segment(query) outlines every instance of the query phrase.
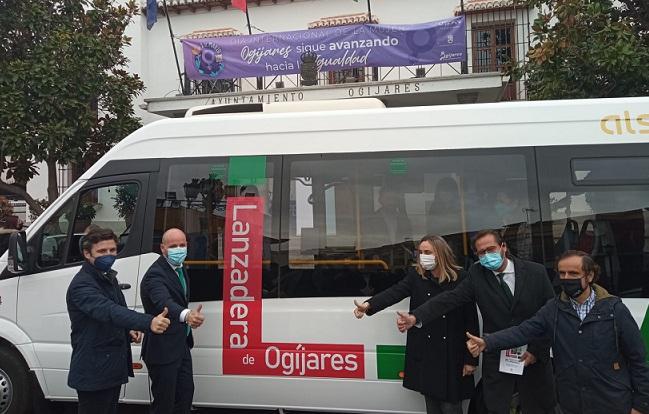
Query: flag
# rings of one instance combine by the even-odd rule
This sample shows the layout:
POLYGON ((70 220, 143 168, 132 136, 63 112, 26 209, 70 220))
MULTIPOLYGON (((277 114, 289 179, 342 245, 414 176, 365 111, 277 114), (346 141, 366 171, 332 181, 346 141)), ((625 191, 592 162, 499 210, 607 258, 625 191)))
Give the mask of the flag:
POLYGON ((157 0, 147 0, 147 29, 150 30, 157 21, 157 0))
POLYGON ((232 6, 239 9, 244 12, 248 11, 247 10, 247 0, 231 0, 231 2, 232 6))

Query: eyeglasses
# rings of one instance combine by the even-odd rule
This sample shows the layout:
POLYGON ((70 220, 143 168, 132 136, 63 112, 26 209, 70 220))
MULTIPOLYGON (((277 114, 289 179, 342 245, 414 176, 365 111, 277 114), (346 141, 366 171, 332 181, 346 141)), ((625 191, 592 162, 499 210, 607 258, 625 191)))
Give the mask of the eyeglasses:
POLYGON ((478 256, 483 256, 486 254, 491 253, 495 253, 499 252, 502 246, 490 246, 486 248, 479 251, 475 251, 478 256))

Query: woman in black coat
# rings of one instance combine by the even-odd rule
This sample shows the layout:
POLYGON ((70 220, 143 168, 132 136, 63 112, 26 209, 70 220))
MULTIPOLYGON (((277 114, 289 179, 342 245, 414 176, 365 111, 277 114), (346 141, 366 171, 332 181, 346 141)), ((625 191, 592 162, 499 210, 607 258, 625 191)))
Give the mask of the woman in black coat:
MULTIPOLYGON (((479 361, 470 355, 465 346, 465 332, 479 332, 478 319, 475 304, 470 304, 450 312, 422 327, 409 330, 407 336, 404 387, 422 393, 425 397, 427 414, 462 414, 461 400, 471 398, 474 388, 473 374, 479 361)), ((466 276, 466 272, 456 265, 452 251, 444 239, 435 235, 429 235, 422 238, 419 244, 419 257, 418 262, 402 281, 362 303, 356 302, 355 316, 360 319, 366 314, 372 315, 410 296, 410 311, 436 295, 453 288, 466 276)))

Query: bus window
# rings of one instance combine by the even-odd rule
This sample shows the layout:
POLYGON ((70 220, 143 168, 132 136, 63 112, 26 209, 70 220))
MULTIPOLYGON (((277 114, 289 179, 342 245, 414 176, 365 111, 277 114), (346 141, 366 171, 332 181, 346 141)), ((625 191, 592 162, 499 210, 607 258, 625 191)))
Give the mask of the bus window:
POLYGON ((331 296, 366 296, 373 295, 399 281, 415 261, 416 242, 426 234, 433 233, 443 236, 451 246, 461 266, 469 266, 475 259, 471 251, 470 237, 483 228, 501 228, 513 253, 525 258, 531 258, 533 254, 532 223, 538 221, 538 203, 529 197, 536 192, 529 190, 528 174, 529 164, 525 155, 499 152, 465 151, 458 152, 328 155, 287 157, 285 176, 289 177, 289 216, 282 224, 284 237, 288 237, 288 266, 281 269, 280 297, 331 296))
POLYGON ((627 184, 649 184, 649 157, 601 157, 599 158, 576 158, 572 160, 573 182, 577 185, 585 185, 600 184, 604 185, 627 184))
POLYGON ((53 267, 62 264, 65 257, 65 250, 68 239, 69 224, 74 216, 74 209, 76 198, 73 197, 69 200, 54 214, 43 227, 38 238, 38 247, 37 264, 40 269, 53 267))
POLYGON ((82 236, 87 233, 92 225, 113 230, 118 238, 118 254, 127 243, 134 217, 139 193, 139 186, 135 183, 124 183, 126 184, 113 185, 89 189, 83 192, 80 197, 79 205, 76 212, 72 234, 72 239, 69 250, 67 263, 76 263, 84 260, 81 243, 82 236))
POLYGON ((256 177, 246 177, 246 159, 255 157, 232 157, 228 158, 206 158, 187 160, 173 160, 161 169, 162 173, 158 183, 152 250, 160 254, 160 243, 164 231, 174 227, 179 228, 186 233, 188 242, 188 255, 186 261, 190 283, 190 301, 222 300, 224 231, 227 199, 231 197, 262 197, 264 201, 264 233, 262 249, 263 264, 262 271, 263 297, 277 297, 277 267, 271 260, 271 249, 277 249, 277 231, 272 230, 274 225, 271 212, 274 198, 273 162, 264 160, 267 157, 257 157, 264 163, 256 177))
POLYGON ((577 249, 592 255, 601 268, 599 283, 613 294, 624 297, 649 297, 649 176, 645 158, 636 155, 646 153, 649 146, 644 145, 606 145, 606 157, 602 157, 602 147, 588 146, 575 146, 556 148, 537 148, 545 233, 546 239, 545 249, 549 265, 566 250, 577 249))
POLYGON ((590 188, 585 191, 558 191, 549 193, 554 247, 556 257, 569 249, 578 249, 592 255, 601 268, 600 283, 614 294, 629 297, 649 297, 649 269, 647 269, 647 257, 649 257, 649 244, 647 240, 649 233, 649 190, 629 190, 610 188, 590 188))

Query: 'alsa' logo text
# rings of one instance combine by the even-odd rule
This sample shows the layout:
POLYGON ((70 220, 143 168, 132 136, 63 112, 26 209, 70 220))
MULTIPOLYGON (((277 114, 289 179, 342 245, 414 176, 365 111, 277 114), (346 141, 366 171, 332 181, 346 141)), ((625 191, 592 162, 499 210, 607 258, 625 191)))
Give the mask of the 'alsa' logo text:
POLYGON ((636 117, 632 117, 629 111, 624 111, 623 116, 617 115, 610 115, 606 116, 600 120, 600 127, 603 132, 609 135, 636 134, 649 134, 649 113, 645 114, 641 114, 636 117))

